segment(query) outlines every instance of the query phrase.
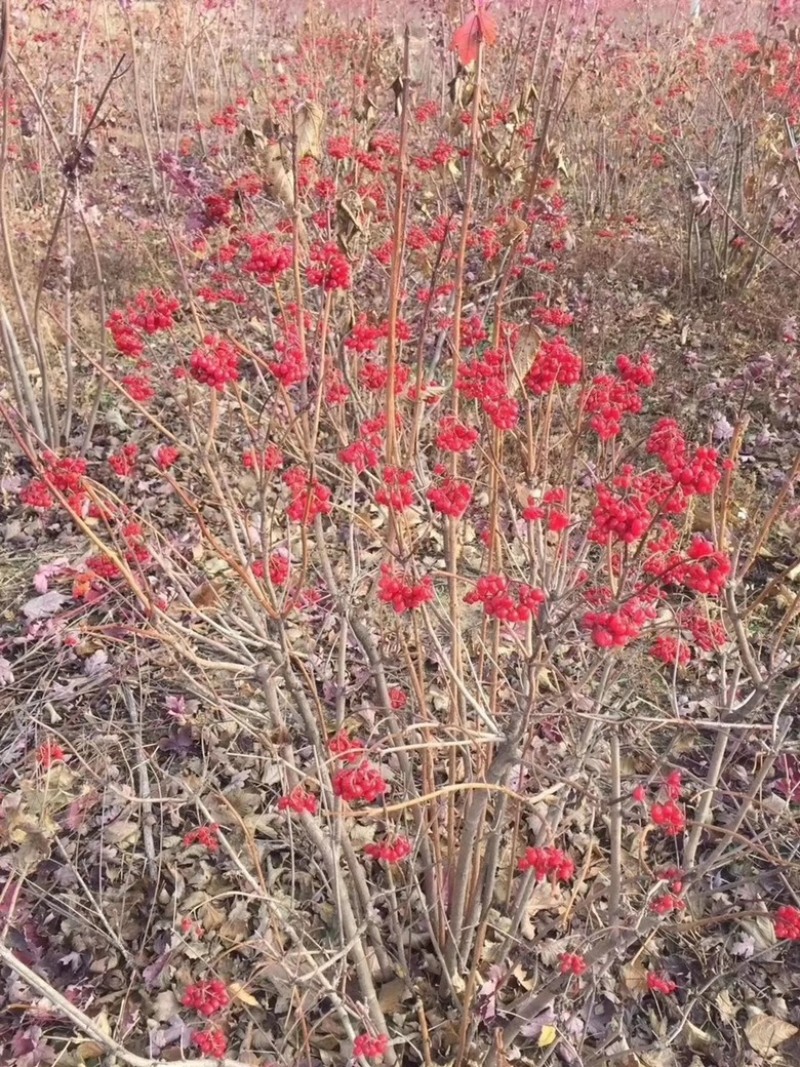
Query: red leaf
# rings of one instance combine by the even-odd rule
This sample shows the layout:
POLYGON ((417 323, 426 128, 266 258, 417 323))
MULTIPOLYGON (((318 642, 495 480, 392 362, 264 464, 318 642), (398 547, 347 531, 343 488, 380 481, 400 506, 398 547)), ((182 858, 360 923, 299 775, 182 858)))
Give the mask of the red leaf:
POLYGON ((465 66, 477 58, 480 28, 480 24, 477 15, 471 15, 454 35, 452 47, 458 54, 460 62, 465 66))
POLYGON ((67 811, 64 817, 64 825, 71 831, 76 832, 83 828, 89 813, 94 806, 99 802, 100 798, 98 792, 90 792, 77 798, 68 806, 67 811))
POLYGON ((496 20, 483 5, 479 4, 475 12, 469 16, 453 37, 452 49, 457 52, 461 63, 465 66, 477 58, 481 39, 488 45, 492 45, 496 42, 498 34, 496 20))

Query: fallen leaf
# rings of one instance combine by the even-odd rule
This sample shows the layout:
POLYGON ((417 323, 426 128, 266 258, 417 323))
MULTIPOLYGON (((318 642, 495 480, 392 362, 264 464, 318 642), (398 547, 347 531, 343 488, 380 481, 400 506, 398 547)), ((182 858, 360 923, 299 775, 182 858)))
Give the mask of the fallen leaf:
POLYGON ((684 1039, 687 1047, 696 1052, 707 1053, 713 1048, 718 1039, 712 1034, 707 1031, 700 1028, 687 1020, 684 1032, 684 1039))
POLYGON ((321 159, 321 140, 324 121, 324 113, 321 107, 315 102, 306 102, 298 108, 295 117, 295 129, 297 141, 297 158, 301 159, 306 156, 310 156, 317 160, 321 159))
POLYGON ((179 1014, 181 1006, 173 990, 163 990, 156 995, 152 1002, 151 1012, 154 1019, 159 1022, 165 1022, 171 1019, 175 1015, 179 1014))
POLYGON ((248 992, 244 988, 241 983, 235 982, 229 985, 229 992, 233 998, 250 1007, 259 1007, 259 1001, 248 992))
POLYGON ((637 1000, 644 996, 648 991, 647 970, 642 962, 635 960, 634 961, 621 967, 620 972, 626 991, 637 1000))
POLYGON ((108 653, 103 649, 98 649, 84 661, 84 674, 88 677, 97 677, 105 673, 108 669, 108 653))
POLYGON ((67 598, 62 594, 54 590, 51 590, 26 602, 22 607, 22 612, 28 619, 32 621, 50 617, 57 613, 67 598))
POLYGON ((78 1046, 77 1051, 80 1060, 84 1063, 88 1061, 100 1059, 105 1055, 108 1050, 107 1046, 102 1045, 98 1042, 93 1040, 82 1041, 78 1046))
POLYGON ((798 1028, 791 1024, 774 1016, 766 1014, 761 1014, 755 1016, 748 1021, 745 1027, 745 1034, 752 1049, 763 1056, 767 1054, 798 1033, 798 1028))
POLYGON ((65 556, 45 564, 34 574, 33 583, 34 587, 38 593, 43 594, 47 593, 49 589, 49 580, 53 577, 57 577, 69 568, 69 562, 65 556))
POLYGON ((216 610, 219 606, 221 602, 221 598, 214 583, 210 581, 205 581, 199 585, 191 592, 190 597, 193 605, 197 608, 204 611, 216 610))
POLYGON ((115 845, 119 847, 130 846, 138 839, 139 831, 139 825, 137 821, 121 819, 109 824, 104 828, 103 835, 107 843, 115 845))
POLYGON ((0 688, 10 685, 14 683, 14 675, 9 661, 0 655, 0 688))
POLYGON ((552 1009, 548 1007, 538 1015, 522 1026, 520 1033, 524 1036, 538 1039, 547 1028, 554 1028, 553 1023, 555 1019, 555 1015, 552 1009))
POLYGON ((723 989, 715 998, 717 1009, 721 1017, 726 1023, 731 1024, 736 1018, 740 1009, 734 1002, 728 989, 723 989))
POLYGON ((554 1043, 557 1038, 558 1033, 555 1027, 551 1025, 545 1025, 542 1029, 537 1042, 537 1046, 540 1048, 545 1048, 554 1043))

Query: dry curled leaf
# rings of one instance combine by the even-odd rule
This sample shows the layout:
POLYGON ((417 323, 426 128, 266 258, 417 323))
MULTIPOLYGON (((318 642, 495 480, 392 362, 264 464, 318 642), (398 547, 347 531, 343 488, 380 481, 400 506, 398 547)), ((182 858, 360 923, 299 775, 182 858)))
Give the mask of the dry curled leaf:
POLYGON ((51 590, 41 595, 33 598, 22 605, 22 611, 26 618, 32 621, 51 617, 57 613, 67 598, 56 590, 51 590))
POLYGON ((762 1055, 766 1055, 797 1034, 798 1028, 785 1020, 766 1014, 759 1014, 750 1019, 745 1026, 745 1034, 752 1049, 762 1055))
POLYGON ((639 960, 635 960, 630 963, 624 965, 620 968, 620 972, 626 991, 632 996, 638 1000, 648 992, 647 970, 643 963, 639 960))
POLYGON ((297 158, 301 159, 308 155, 319 161, 322 155, 321 144, 324 116, 323 109, 316 102, 307 102, 299 107, 295 115, 295 127, 297 143, 297 158))

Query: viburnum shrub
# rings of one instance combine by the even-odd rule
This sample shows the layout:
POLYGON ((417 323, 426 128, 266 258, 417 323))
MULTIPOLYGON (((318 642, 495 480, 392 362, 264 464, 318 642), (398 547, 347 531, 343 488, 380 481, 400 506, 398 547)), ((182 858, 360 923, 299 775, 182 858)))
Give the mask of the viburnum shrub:
MULTIPOLYGON (((53 742, 37 751, 37 793, 18 783, 0 811, 9 840, 56 832, 72 850, 83 804, 108 785, 103 819, 141 819, 141 834, 98 831, 81 882, 108 890, 97 865, 119 855, 162 885, 135 885, 130 908, 175 906, 168 921, 146 916, 132 954, 150 986, 174 964, 175 914, 200 914, 204 939, 190 948, 222 977, 188 985, 182 1008, 225 1023, 184 1037, 210 1058, 255 1035, 279 1062, 351 1056, 374 1062, 530 1062, 546 1026, 605 1055, 609 1037, 584 1026, 598 974, 622 1004, 638 967, 642 995, 678 991, 659 958, 690 988, 707 956, 679 971, 670 957, 695 952, 696 932, 762 902, 780 942, 800 937, 797 909, 768 898, 766 868, 791 869, 792 767, 780 765, 797 696, 796 603, 787 551, 797 520, 789 437, 754 437, 721 388, 689 403, 683 390, 692 325, 665 341, 673 312, 652 310, 645 268, 662 216, 603 218, 643 168, 674 216, 688 219, 679 249, 712 232, 720 283, 759 278, 762 244, 790 257, 800 83, 797 42, 708 36, 700 24, 667 57, 653 46, 620 49, 559 4, 538 21, 479 2, 438 58, 434 82, 416 76, 371 19, 347 27, 317 10, 262 51, 242 30, 236 5, 208 2, 179 25, 215 71, 212 78, 183 53, 178 97, 199 113, 153 130, 136 165, 152 162, 145 214, 133 214, 154 283, 117 293, 97 278, 103 341, 76 327, 72 309, 27 315, 41 378, 51 370, 42 324, 52 319, 92 384, 80 417, 59 418, 57 392, 29 427, 0 400, 20 461, 2 487, 22 515, 17 541, 32 531, 70 556, 37 572, 20 642, 2 637, 0 682, 45 646, 59 653, 58 700, 89 721, 83 693, 99 691, 91 716, 131 767, 127 783, 98 741, 64 750, 53 742), (705 158, 712 147, 741 154, 722 169, 731 184, 756 153, 770 178, 725 201, 707 174, 683 204, 677 162, 705 158), (166 677, 184 681, 197 710, 162 724, 148 697, 166 677), (550 121, 615 149, 616 165, 574 136, 567 153, 550 121), (721 97, 739 122, 724 140, 708 118, 721 97), (619 128, 596 123, 604 109, 574 111, 574 99, 608 102, 619 128), (85 793, 64 785, 79 755, 87 771, 85 793), (429 975, 411 1013, 404 976, 429 975), (253 92, 216 100, 238 71, 253 92), (774 446, 780 468, 762 477, 756 459, 774 446), (438 92, 440 66, 451 79, 451 97, 438 92), (758 574, 777 559, 782 569, 764 583, 758 574), (745 137, 756 103, 762 126, 745 137), (148 674, 134 700, 128 681, 148 674), (104 641, 121 659, 106 665, 104 641)), ((83 199, 69 185, 69 240, 99 241, 83 199)), ((152 1030, 153 1055, 181 1056, 179 1026, 152 1030)), ((35 160, 14 109, 8 160, 35 160)), ((680 283, 665 266, 657 271, 659 307, 680 283)), ((31 375, 8 378, 20 412, 31 375)), ((111 207, 128 224, 128 191, 117 188, 111 207)), ((148 48, 131 59, 157 84, 148 48)), ((72 182, 64 151, 49 172, 72 182)), ((63 402, 76 407, 75 364, 63 402)), ((72 257, 56 226, 59 265, 72 257)), ((102 923, 116 944, 128 926, 102 923)), ((135 93, 136 129, 149 120, 135 93)), ((132 35, 137 5, 122 5, 132 35)))

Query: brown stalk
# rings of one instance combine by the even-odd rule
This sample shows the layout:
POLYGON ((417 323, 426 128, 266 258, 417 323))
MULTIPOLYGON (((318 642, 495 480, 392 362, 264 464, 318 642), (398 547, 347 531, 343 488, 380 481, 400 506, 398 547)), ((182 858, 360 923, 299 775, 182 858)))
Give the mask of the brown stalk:
POLYGON ((397 435, 395 401, 397 354, 397 329, 405 245, 406 181, 408 166, 408 122, 410 67, 410 29, 407 23, 404 30, 404 44, 402 82, 399 149, 395 188, 388 318, 386 407, 387 419, 386 444, 386 466, 394 466, 397 461, 397 435))

